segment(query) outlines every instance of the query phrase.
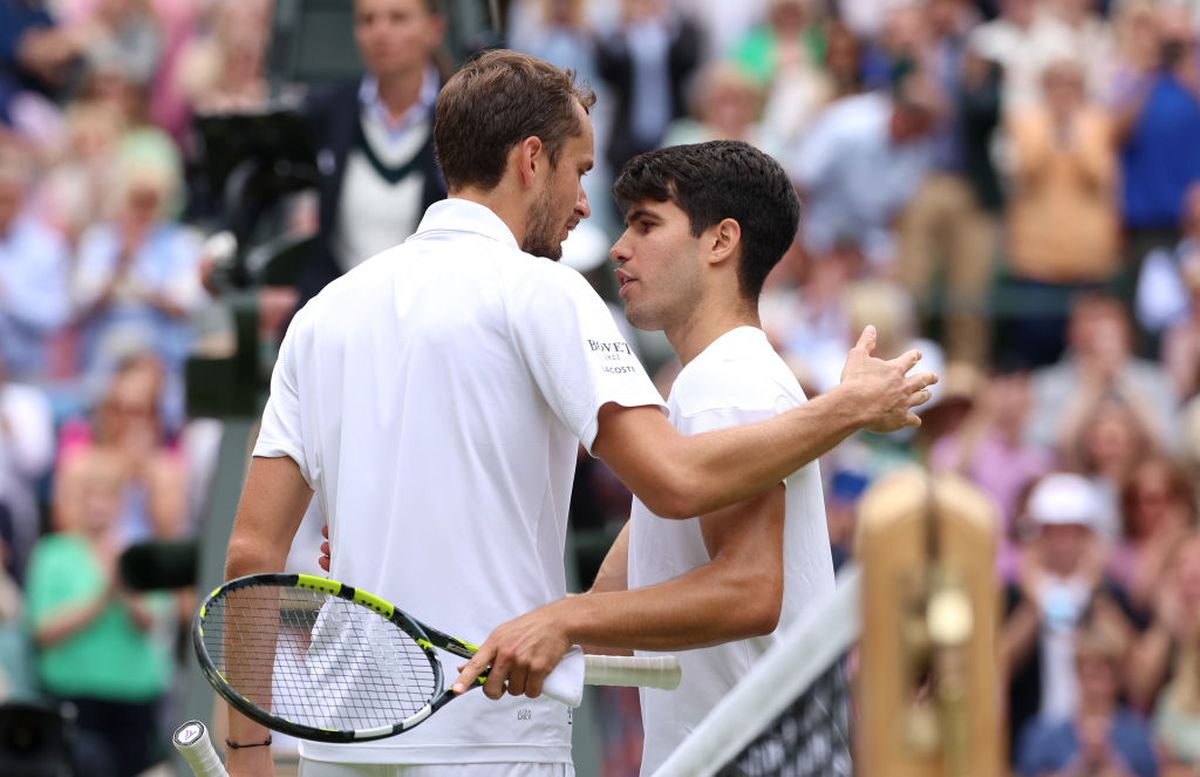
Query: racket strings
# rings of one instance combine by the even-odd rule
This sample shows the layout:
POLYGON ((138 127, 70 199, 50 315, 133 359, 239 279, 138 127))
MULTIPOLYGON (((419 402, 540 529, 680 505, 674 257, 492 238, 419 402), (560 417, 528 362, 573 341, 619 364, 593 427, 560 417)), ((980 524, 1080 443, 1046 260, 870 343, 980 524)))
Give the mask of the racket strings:
POLYGON ((205 614, 203 639, 212 661, 231 688, 255 705, 277 717, 312 729, 363 730, 393 725, 414 715, 440 690, 438 678, 425 651, 403 630, 374 612, 341 598, 303 589, 251 587, 233 590, 209 604, 205 614))

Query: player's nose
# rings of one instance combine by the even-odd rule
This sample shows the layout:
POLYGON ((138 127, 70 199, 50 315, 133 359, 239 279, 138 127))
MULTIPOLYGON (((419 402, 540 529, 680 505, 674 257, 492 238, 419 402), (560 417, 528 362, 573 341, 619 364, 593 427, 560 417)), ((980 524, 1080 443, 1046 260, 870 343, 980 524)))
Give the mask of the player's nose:
POLYGON ((631 256, 625 241, 624 234, 612 246, 609 253, 610 260, 619 265, 623 264, 629 260, 631 256))
POLYGON ((581 220, 589 218, 591 214, 590 204, 585 190, 581 186, 576 203, 575 211, 579 216, 581 220))

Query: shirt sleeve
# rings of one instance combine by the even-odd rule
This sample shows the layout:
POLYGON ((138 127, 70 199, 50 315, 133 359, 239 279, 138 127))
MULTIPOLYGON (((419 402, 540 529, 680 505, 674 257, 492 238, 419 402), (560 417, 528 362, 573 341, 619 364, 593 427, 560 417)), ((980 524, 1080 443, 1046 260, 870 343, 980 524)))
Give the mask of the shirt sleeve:
POLYGON ((258 437, 253 452, 254 456, 270 458, 289 457, 295 461, 309 486, 314 488, 314 482, 304 444, 301 403, 298 388, 297 341, 302 337, 301 333, 306 319, 303 309, 294 319, 283 340, 272 374, 269 396, 263 414, 258 437))
POLYGON ((528 274, 510 293, 508 319, 514 341, 543 396, 555 414, 580 440, 590 454, 598 429, 598 411, 605 404, 614 403, 627 407, 653 405, 665 408, 662 398, 618 329, 606 305, 577 272, 558 265, 550 265, 528 274))

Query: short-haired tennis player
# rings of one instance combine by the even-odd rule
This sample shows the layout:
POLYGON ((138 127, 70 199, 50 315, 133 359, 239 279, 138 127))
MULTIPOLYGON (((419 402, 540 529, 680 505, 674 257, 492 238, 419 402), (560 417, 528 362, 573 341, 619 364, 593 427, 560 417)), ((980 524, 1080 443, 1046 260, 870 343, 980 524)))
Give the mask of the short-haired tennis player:
MULTIPOLYGON (((661 400, 600 299, 577 273, 552 261, 571 228, 590 213, 580 180, 592 164, 591 92, 576 85, 569 73, 526 55, 492 50, 465 66, 444 86, 436 105, 436 147, 451 197, 430 207, 413 236, 335 280, 296 315, 282 345, 229 546, 226 576, 281 569, 298 522, 314 492, 330 525, 333 577, 361 587, 464 639, 483 639, 495 625, 565 596, 563 557, 567 507, 578 443, 600 458, 657 514, 680 517, 704 514, 762 492, 864 425, 884 431, 919 422, 910 409, 926 399, 933 375, 905 376, 919 358, 914 352, 889 362, 870 357, 870 339, 850 353, 842 386, 765 424, 684 437, 668 423, 661 400)), ((569 709, 548 699, 510 696, 497 703, 472 692, 401 737, 353 745, 301 744, 302 777, 376 775, 380 763, 393 775, 571 775, 569 709)), ((266 729, 231 712, 229 772, 237 777, 272 774, 266 729)))
MULTIPOLYGON (((590 594, 564 599, 500 627, 488 638, 460 681, 467 682, 499 652, 512 655, 509 685, 537 690, 541 668, 556 663, 555 654, 572 644, 678 653, 683 678, 677 691, 640 690, 644 738, 642 774, 651 774, 808 606, 833 592, 835 583, 818 464, 814 461, 746 500, 684 521, 665 520, 635 497, 630 518, 608 554, 590 594)), ((683 365, 668 399, 670 421, 681 433, 691 435, 772 418, 807 401, 793 373, 773 349, 759 323, 758 300, 765 278, 789 247, 797 231, 799 200, 786 174, 775 160, 743 142, 717 141, 652 151, 630 160, 613 186, 627 229, 611 250, 628 320, 640 329, 664 331, 683 365)), ((824 710, 811 733, 849 776, 850 757, 842 710, 824 710)), ((489 674, 494 694, 505 678, 489 674)))

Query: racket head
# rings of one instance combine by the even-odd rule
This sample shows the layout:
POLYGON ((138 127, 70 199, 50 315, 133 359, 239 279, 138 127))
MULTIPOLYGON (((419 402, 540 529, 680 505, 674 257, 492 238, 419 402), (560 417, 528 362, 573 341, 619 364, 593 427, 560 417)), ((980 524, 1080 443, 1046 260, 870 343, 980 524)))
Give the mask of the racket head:
POLYGON ((192 627, 193 644, 201 669, 214 689, 239 712, 271 729, 307 740, 327 742, 367 741, 392 736, 416 726, 453 696, 443 689, 443 669, 421 624, 382 599, 339 582, 302 574, 255 574, 231 580, 214 590, 201 605, 192 627))

